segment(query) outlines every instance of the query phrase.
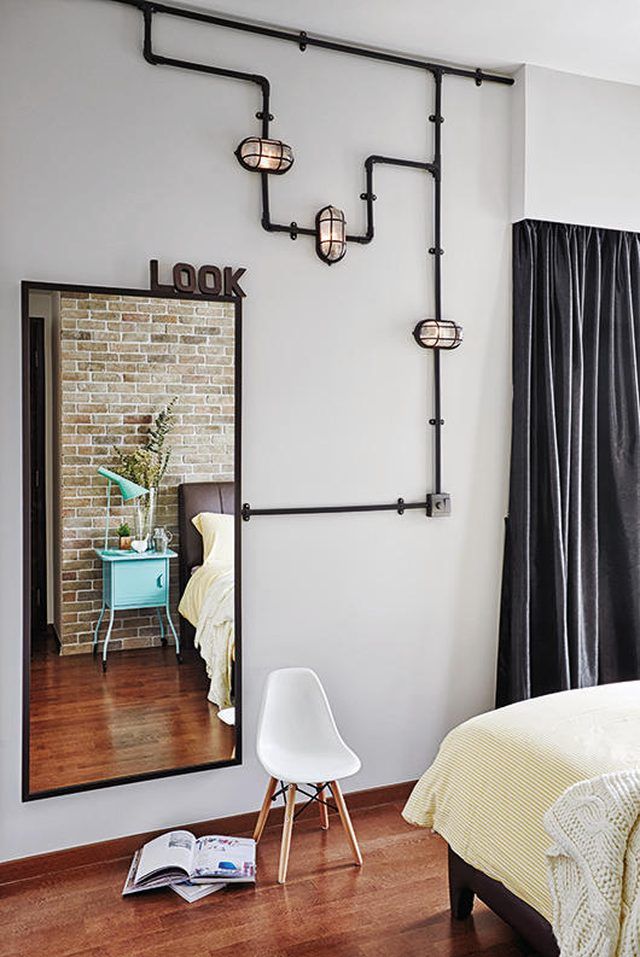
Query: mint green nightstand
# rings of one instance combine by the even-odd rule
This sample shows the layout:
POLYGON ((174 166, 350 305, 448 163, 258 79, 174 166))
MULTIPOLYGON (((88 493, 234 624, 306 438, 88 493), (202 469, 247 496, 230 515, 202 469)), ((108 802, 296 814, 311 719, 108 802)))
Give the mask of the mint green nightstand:
POLYGON ((167 645, 161 609, 164 609, 170 629, 174 637, 178 662, 182 661, 179 638, 170 615, 169 598, 170 560, 177 557, 177 553, 169 549, 162 553, 148 551, 141 554, 113 549, 94 549, 102 562, 103 592, 102 608, 95 628, 92 654, 97 655, 99 630, 107 607, 109 611, 109 622, 102 652, 102 670, 107 671, 107 657, 108 645, 113 626, 115 610, 148 608, 157 610, 162 644, 167 645))

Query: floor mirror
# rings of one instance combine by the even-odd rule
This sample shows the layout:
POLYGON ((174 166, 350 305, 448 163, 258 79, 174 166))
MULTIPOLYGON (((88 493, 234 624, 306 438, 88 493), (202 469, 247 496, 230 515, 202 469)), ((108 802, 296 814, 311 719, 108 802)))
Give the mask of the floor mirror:
POLYGON ((241 763, 240 526, 241 397, 241 299, 232 297, 25 282, 23 286, 24 552, 23 800, 241 763))

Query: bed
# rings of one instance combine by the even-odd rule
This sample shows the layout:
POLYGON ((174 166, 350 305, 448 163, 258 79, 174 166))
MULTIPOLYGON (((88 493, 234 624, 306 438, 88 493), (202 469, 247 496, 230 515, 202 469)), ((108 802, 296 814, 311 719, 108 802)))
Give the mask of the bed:
MULTIPOLYGON (((637 779, 640 766, 640 682, 628 682, 549 695, 517 704, 471 719, 453 730, 444 741, 436 759, 417 784, 402 814, 410 823, 435 829, 449 845, 449 891, 452 915, 459 920, 469 916, 476 895, 504 919, 543 957, 557 957, 560 951, 555 938, 562 915, 556 884, 550 889, 552 830, 554 809, 583 788, 627 774, 623 784, 630 797, 634 824, 626 834, 634 856, 620 859, 610 874, 595 866, 589 875, 613 885, 613 871, 637 872, 637 823, 640 803, 637 779)), ((580 796, 583 807, 598 804, 599 798, 590 793, 580 796)), ((630 902, 620 895, 620 926, 626 917, 630 902)), ((607 812, 612 819, 619 813, 613 791, 607 812)), ((609 952, 619 953, 614 945, 609 952)))
POLYGON ((233 482, 197 482, 181 484, 178 488, 179 533, 179 557, 181 636, 185 642, 192 640, 204 659, 210 681, 208 699, 222 711, 230 709, 233 702, 235 649, 235 550, 233 544, 236 509, 236 488, 233 482), (230 540, 223 556, 205 558, 203 554, 203 536, 193 523, 201 515, 229 516, 230 540))

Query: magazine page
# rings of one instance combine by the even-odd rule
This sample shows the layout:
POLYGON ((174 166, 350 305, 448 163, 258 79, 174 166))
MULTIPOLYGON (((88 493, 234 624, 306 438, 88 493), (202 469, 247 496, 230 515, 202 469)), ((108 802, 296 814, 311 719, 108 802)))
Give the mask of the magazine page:
POLYGON ((159 871, 183 872, 186 877, 190 875, 194 855, 195 837, 188 831, 176 830, 163 835, 145 844, 141 851, 135 883, 139 884, 146 881, 159 871))
POLYGON ((183 883, 171 885, 172 890, 185 900, 190 903, 197 901, 210 894, 223 889, 226 885, 223 883, 217 883, 195 884, 189 880, 183 883))
POLYGON ((254 839, 217 836, 206 836, 196 840, 191 877, 193 881, 208 880, 223 880, 233 882, 255 880, 255 843, 254 839))
POLYGON ((134 878, 135 877, 140 857, 140 850, 137 850, 134 855, 126 878, 122 893, 123 896, 136 892, 142 888, 135 888, 134 878))
POLYGON ((135 879, 141 852, 140 848, 134 855, 125 883, 122 893, 123 896, 149 891, 174 885, 174 883, 177 879, 186 880, 182 871, 174 871, 169 873, 161 872, 157 876, 151 877, 139 884, 136 884, 135 879), (179 879, 177 876, 178 872, 180 875, 179 879))

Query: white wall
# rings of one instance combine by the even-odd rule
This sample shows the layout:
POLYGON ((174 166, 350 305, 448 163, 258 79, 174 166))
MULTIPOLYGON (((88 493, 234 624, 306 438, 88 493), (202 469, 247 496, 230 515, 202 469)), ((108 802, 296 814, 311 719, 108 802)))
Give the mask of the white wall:
POLYGON ((640 191, 638 177, 638 157, 640 153, 640 87, 561 72, 528 65, 518 75, 518 95, 525 103, 518 123, 514 124, 514 184, 512 215, 514 221, 523 217, 638 231, 640 227, 640 191))
POLYGON ((517 72, 511 98, 511 218, 513 223, 525 218, 527 181, 527 124, 526 99, 528 75, 527 67, 523 66, 517 72))
MULTIPOLYGON (((464 347, 444 359, 444 481, 454 500, 451 519, 427 521, 420 513, 255 519, 244 529, 244 608, 245 764, 241 767, 20 804, 21 577, 16 516, 21 502, 19 283, 22 279, 146 286, 148 258, 247 265, 244 373, 244 499, 256 506, 372 502, 421 497, 432 483, 426 421, 430 415, 431 361, 410 339, 414 322, 431 313, 430 234, 431 183, 419 172, 381 169, 376 182, 376 239, 369 248, 350 246, 345 261, 329 269, 316 258, 312 241, 265 234, 259 226, 259 181, 239 168, 232 151, 244 136, 256 130, 257 93, 245 85, 151 67, 140 56, 141 23, 135 11, 115 4, 69 0, 5 0, 0 61, 0 182, 1 448, 0 492, 6 524, 0 540, 0 591, 4 621, 0 637, 0 857, 6 858, 257 808, 265 784, 252 744, 262 683, 270 668, 306 662, 322 675, 345 736, 362 757, 363 769, 349 787, 361 788, 414 778, 424 769, 450 726, 492 704, 509 431, 510 89, 447 78, 444 95, 444 298, 446 314, 465 325, 464 347)), ((298 161, 289 175, 273 183, 274 218, 308 223, 326 201, 343 206, 354 229, 362 226, 362 159, 371 152, 420 157, 430 154, 430 87, 413 72, 310 50, 303 59, 296 47, 165 21, 157 39, 163 52, 265 72, 273 82, 274 133, 295 145, 298 161)), ((259 14, 277 21, 279 4, 273 0, 259 14)))

